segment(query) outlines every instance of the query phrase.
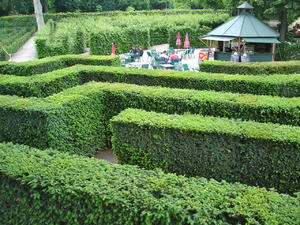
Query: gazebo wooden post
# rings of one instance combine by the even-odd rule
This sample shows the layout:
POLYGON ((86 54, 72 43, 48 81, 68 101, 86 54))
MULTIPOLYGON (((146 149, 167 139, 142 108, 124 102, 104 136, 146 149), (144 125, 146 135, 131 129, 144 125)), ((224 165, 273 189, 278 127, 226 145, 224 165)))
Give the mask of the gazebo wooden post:
POLYGON ((271 51, 272 55, 272 61, 275 61, 275 43, 271 43, 272 45, 272 53, 271 51))
POLYGON ((240 47, 241 39, 242 38, 238 37, 238 52, 240 52, 240 47))
POLYGON ((210 50, 211 50, 214 40, 210 40, 210 50))

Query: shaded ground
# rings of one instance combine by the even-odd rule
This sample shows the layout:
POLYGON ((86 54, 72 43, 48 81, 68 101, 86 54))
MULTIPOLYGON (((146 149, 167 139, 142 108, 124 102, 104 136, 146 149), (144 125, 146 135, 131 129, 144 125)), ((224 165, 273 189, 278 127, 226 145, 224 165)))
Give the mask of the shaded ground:
POLYGON ((35 46, 34 45, 34 39, 36 36, 36 34, 34 34, 17 52, 12 55, 11 61, 16 62, 23 62, 28 61, 35 60, 37 59, 36 54, 35 46))
POLYGON ((119 162, 118 161, 116 157, 113 153, 113 150, 111 149, 102 149, 100 153, 98 153, 95 155, 93 156, 98 159, 102 159, 107 160, 107 161, 115 164, 119 162))

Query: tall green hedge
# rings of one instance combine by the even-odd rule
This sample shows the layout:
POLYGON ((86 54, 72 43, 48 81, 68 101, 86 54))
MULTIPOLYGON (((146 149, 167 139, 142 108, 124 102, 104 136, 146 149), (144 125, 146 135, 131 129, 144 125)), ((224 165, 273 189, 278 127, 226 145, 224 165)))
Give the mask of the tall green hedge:
POLYGON ((229 182, 240 182, 248 185, 274 188, 280 192, 292 194, 300 191, 300 163, 300 143, 299 139, 300 133, 300 127, 293 127, 284 125, 259 123, 250 121, 232 120, 225 118, 205 117, 197 115, 171 115, 144 111, 136 109, 127 109, 111 120, 113 149, 119 163, 124 164, 137 165, 146 169, 160 168, 164 171, 189 176, 199 176, 220 181, 225 180, 229 182))
POLYGON ((229 62, 217 61, 219 60, 213 61, 207 60, 200 63, 200 70, 203 72, 221 73, 232 74, 255 75, 261 75, 284 74, 300 74, 300 61, 274 62, 261 62, 241 63, 229 62))
POLYGON ((200 27, 201 28, 195 27, 186 26, 182 26, 180 27, 176 27, 169 29, 169 35, 168 42, 170 46, 171 47, 184 49, 184 43, 186 35, 187 32, 188 34, 190 45, 192 47, 203 48, 207 48, 207 47, 204 43, 199 40, 199 36, 200 37, 204 35, 212 29, 206 26, 200 27), (182 45, 180 46, 178 46, 176 45, 177 35, 179 31, 181 36, 181 41, 182 45))
POLYGON ((277 224, 296 225, 300 223, 300 195, 294 197, 261 188, 247 186, 238 183, 230 184, 225 181, 219 182, 202 178, 188 178, 171 174, 166 174, 159 170, 151 171, 128 165, 115 165, 102 160, 77 156, 50 150, 42 151, 25 146, 8 144, 0 144, 0 224, 70 224, 74 225, 91 224, 143 224, 147 225, 156 224, 262 224, 270 225, 277 224))
POLYGON ((28 61, 29 62, 0 62, 0 74, 9 74, 17 76, 29 76, 37 74, 41 74, 59 69, 68 67, 73 66, 77 64, 90 65, 98 65, 111 66, 120 67, 120 58, 117 56, 99 56, 77 55, 65 55, 61 56, 58 56, 44 59, 28 61))
POLYGON ((118 54, 126 52, 129 52, 133 45, 141 45, 144 49, 148 49, 150 46, 150 33, 149 29, 142 29, 137 26, 135 27, 122 28, 114 27, 103 27, 101 30, 99 29, 91 31, 89 45, 90 43, 90 54, 95 55, 99 55, 100 53, 99 46, 102 47, 101 52, 102 55, 110 55, 112 51, 112 43, 114 43, 115 49, 115 53, 118 54))
POLYGON ((299 126, 300 122, 299 111, 300 104, 297 98, 285 98, 213 92, 214 91, 201 91, 153 87, 114 83, 99 83, 91 82, 83 85, 74 87, 43 99, 35 98, 22 98, 14 96, 6 96, 0 95, 0 136, 0 142, 10 142, 25 144, 42 149, 50 147, 63 151, 91 154, 105 146, 109 146, 111 135, 109 127, 109 120, 123 110, 130 107, 143 109, 149 111, 163 112, 173 114, 183 114, 187 112, 198 114, 249 120, 254 120, 258 122, 269 122, 299 126))
MULTIPOLYGON (((78 18, 86 16, 90 16, 95 17, 103 16, 108 17, 132 15, 151 15, 153 16, 160 15, 158 16, 165 15, 166 11, 164 10, 144 10, 140 11, 127 12, 121 11, 112 11, 96 13, 73 13, 71 12, 50 14, 52 13, 43 14, 44 20, 46 22, 51 19, 57 22, 64 18, 78 18)), ((8 16, 0 17, 0 28, 7 28, 24 27, 28 26, 32 27, 36 27, 36 20, 35 15, 15 15, 13 16, 8 16)), ((223 10, 203 9, 199 10, 179 9, 168 10, 169 15, 191 14, 200 15, 210 13, 216 14, 217 13, 228 13, 228 10, 223 10)))
MULTIPOLYGON (((250 76, 230 75, 206 73, 196 73, 161 70, 147 70, 132 68, 127 68, 100 66, 90 66, 76 65, 76 66, 39 75, 22 77, 9 75, 0 75, 0 94, 5 95, 14 95, 26 97, 45 97, 59 92, 65 89, 91 81, 128 83, 133 84, 152 86, 158 86, 174 88, 205 90, 211 90, 227 92, 247 93, 259 95, 267 95, 289 97, 300 97, 300 79, 299 75, 284 75, 262 76, 250 76)), ((61 61, 51 58, 42 61, 47 62, 54 68, 65 67, 66 65, 61 61)), ((41 68, 51 70, 45 64, 40 63, 41 68)), ((85 64, 82 57, 78 57, 78 63, 85 64)), ((40 72, 36 66, 35 72, 40 72)), ((28 75, 34 71, 27 71, 28 75)), ((74 62, 69 64, 76 64, 74 62)))

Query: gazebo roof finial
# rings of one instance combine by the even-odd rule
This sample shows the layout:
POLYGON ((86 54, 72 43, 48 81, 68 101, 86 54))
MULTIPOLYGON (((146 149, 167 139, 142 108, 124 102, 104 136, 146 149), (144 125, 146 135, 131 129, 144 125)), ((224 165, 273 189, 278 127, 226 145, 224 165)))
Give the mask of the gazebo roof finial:
POLYGON ((237 9, 254 9, 254 7, 250 4, 247 2, 246 2, 242 4, 237 7, 237 9))

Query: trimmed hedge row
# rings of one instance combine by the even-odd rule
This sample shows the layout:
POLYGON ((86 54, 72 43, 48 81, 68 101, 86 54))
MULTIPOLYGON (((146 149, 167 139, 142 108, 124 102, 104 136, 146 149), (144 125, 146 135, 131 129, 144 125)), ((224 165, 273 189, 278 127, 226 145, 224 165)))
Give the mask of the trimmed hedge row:
POLYGON ((225 62, 216 60, 214 61, 207 60, 200 63, 201 68, 200 68, 202 72, 224 73, 228 74, 232 74, 255 75, 259 75, 264 74, 262 75, 283 74, 295 74, 293 73, 300 74, 300 62, 298 61, 275 62, 257 62, 245 63, 225 62))
MULTIPOLYGON (((45 23, 50 19, 51 19, 57 22, 64 18, 78 18, 88 16, 96 17, 103 16, 114 17, 112 16, 146 15, 165 15, 166 11, 164 10, 146 10, 144 11, 135 11, 131 12, 117 11, 112 11, 96 13, 74 13, 70 12, 64 13, 57 13, 53 14, 49 13, 43 14, 44 19, 45 23)), ((0 28, 4 28, 27 27, 25 26, 35 27, 37 26, 36 21, 35 15, 15 15, 13 16, 8 16, 0 17, 0 28)), ((228 13, 228 10, 218 10, 208 9, 194 10, 180 9, 172 10, 168 10, 168 15, 189 14, 187 13, 193 14, 200 15, 208 13, 228 13)))
POLYGON ((300 223, 300 194, 294 197, 272 191, 268 191, 264 188, 251 187, 238 183, 230 184, 225 181, 219 182, 202 178, 188 178, 165 173, 157 169, 153 171, 141 169, 135 166, 113 164, 100 160, 62 153, 52 150, 42 151, 25 146, 8 144, 0 144, 0 220, 2 224, 115 224, 243 224, 264 224, 268 225, 279 224, 296 225, 300 223))
POLYGON ((76 65, 76 64, 93 65, 99 65, 119 67, 121 66, 120 58, 117 56, 99 56, 77 55, 65 55, 59 56, 25 62, 0 62, 0 74, 9 74, 17 76, 28 76, 50 72, 54 70, 60 69, 76 65))
MULTIPOLYGON (((29 31, 29 32, 22 36, 17 39, 15 37, 13 42, 8 44, 4 46, 5 50, 10 54, 17 52, 17 51, 36 31, 36 28, 31 28, 33 29, 27 28, 29 31)), ((4 52, 2 48, 0 50, 0 61, 6 61, 10 59, 9 55, 8 55, 4 52)))
POLYGON ((148 112, 137 109, 127 109, 111 120, 112 139, 113 149, 119 163, 137 165, 146 169, 160 168, 164 171, 189 176, 197 176, 215 179, 219 181, 225 180, 229 182, 239 182, 249 185, 276 189, 280 192, 292 194, 300 191, 300 139, 300 127, 292 127, 283 125, 258 123, 252 121, 230 120, 226 118, 205 117, 197 115, 170 115, 152 112, 148 112))
POLYGON ((129 52, 133 44, 138 45, 142 45, 144 49, 148 49, 150 46, 150 33, 149 29, 144 29, 140 27, 136 26, 126 27, 120 28, 122 27, 109 27, 105 26, 96 30, 92 30, 90 33, 90 38, 89 42, 90 48, 90 54, 95 55, 99 55, 100 53, 98 46, 102 46, 101 54, 106 55, 110 55, 112 50, 112 42, 115 46, 115 53, 120 54, 125 52, 129 52))
POLYGON ((25 144, 42 149, 50 147, 63 151, 91 154, 105 146, 110 146, 111 133, 109 127, 109 120, 123 110, 130 107, 159 112, 183 114, 187 112, 197 114, 235 118, 240 118, 244 120, 254 120, 258 122, 269 122, 299 126, 300 122, 300 104, 298 98, 285 98, 214 92, 212 91, 200 91, 154 87, 140 86, 128 84, 112 83, 99 83, 91 82, 83 85, 74 87, 44 99, 34 98, 22 98, 14 96, 6 96, 0 95, 0 136, 0 142, 11 142, 25 144))
MULTIPOLYGON (((132 68, 127 68, 100 66, 88 66, 76 65, 76 66, 63 69, 44 74, 24 77, 8 75, 0 75, 0 94, 5 95, 14 95, 26 97, 45 97, 59 92, 65 89, 91 81, 128 83, 133 84, 152 86, 161 86, 165 87, 202 90, 210 90, 241 93, 247 93, 259 95, 267 95, 289 97, 300 97, 300 79, 299 75, 284 75, 262 76, 248 76, 216 74, 202 72, 198 73, 184 72, 161 70, 147 70, 132 68)), ((51 58, 43 61, 45 62, 49 61, 49 66, 54 68, 65 67, 61 62, 56 59, 51 58)), ((41 63, 39 66, 43 65, 42 69, 49 68, 45 64, 41 63)), ((31 74, 31 71, 25 73, 31 74)))

